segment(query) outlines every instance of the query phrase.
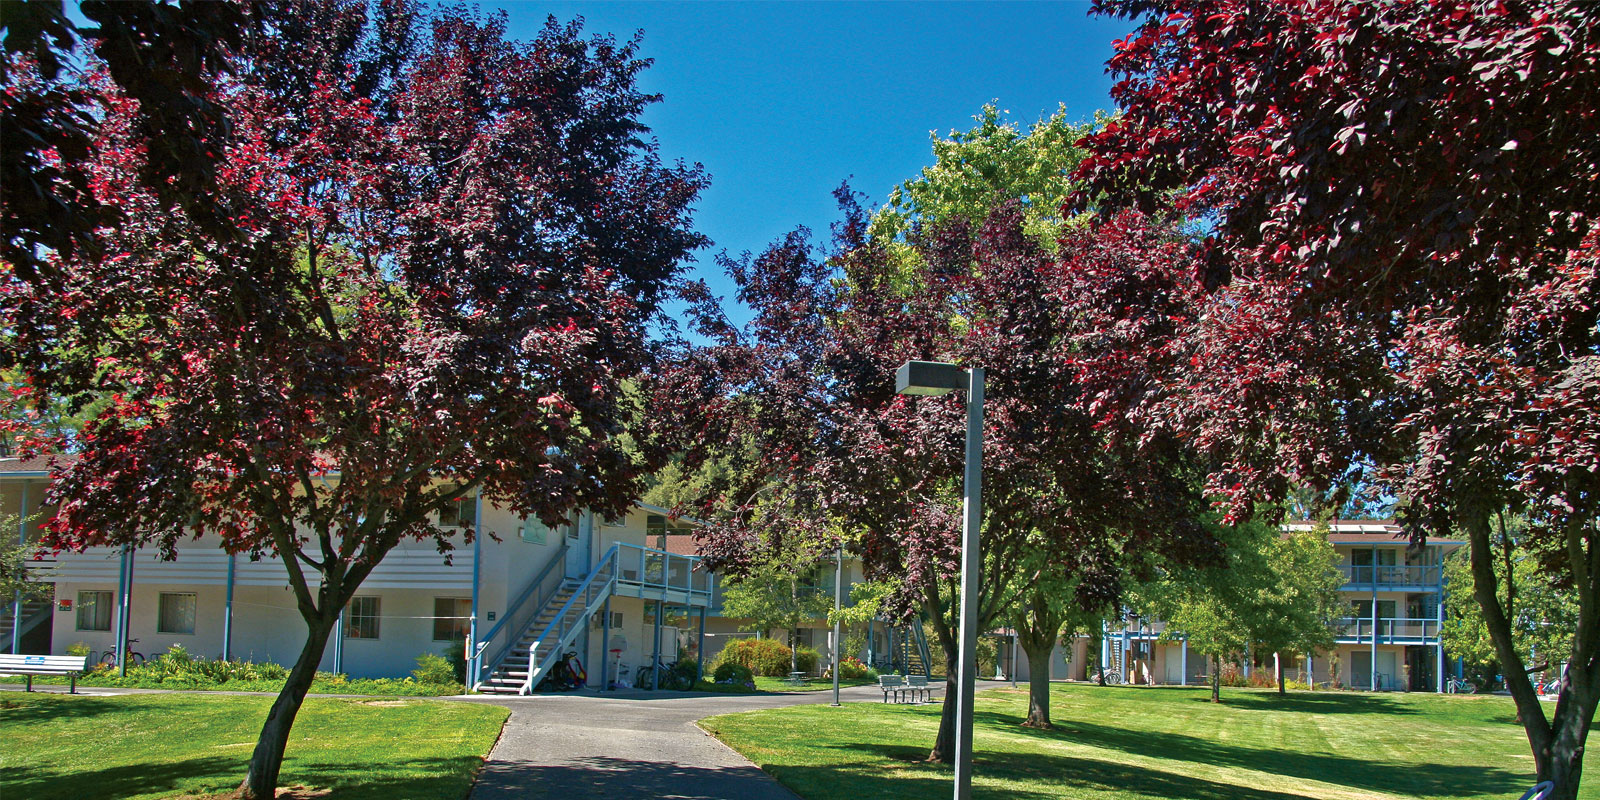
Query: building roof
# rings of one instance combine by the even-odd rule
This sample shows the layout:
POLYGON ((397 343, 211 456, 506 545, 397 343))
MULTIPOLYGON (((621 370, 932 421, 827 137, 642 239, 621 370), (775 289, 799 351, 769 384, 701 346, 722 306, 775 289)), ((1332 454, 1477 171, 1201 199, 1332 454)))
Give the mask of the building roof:
POLYGON ((70 454, 54 454, 28 459, 23 459, 12 457, 0 458, 0 474, 16 474, 20 473, 37 474, 44 474, 49 472, 53 465, 64 465, 69 464, 77 460, 77 456, 70 454))
MULTIPOLYGON (((1329 529, 1328 542, 1335 544, 1388 544, 1409 545, 1409 537, 1394 520, 1331 520, 1326 523, 1329 529)), ((1283 522, 1282 528, 1287 531, 1313 531, 1320 523, 1316 521, 1296 520, 1283 522)), ((1461 541, 1453 538, 1429 537, 1429 544, 1465 544, 1461 541)))
POLYGON ((665 551, 671 554, 689 556, 700 556, 699 548, 691 534, 672 533, 665 536, 665 551))

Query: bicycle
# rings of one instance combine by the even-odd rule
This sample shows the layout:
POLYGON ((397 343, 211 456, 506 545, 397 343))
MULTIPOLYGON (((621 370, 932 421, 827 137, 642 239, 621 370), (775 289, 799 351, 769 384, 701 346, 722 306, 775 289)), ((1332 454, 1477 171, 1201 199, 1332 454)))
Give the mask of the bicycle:
POLYGON ((1450 678, 1446 684, 1446 692, 1452 694, 1458 693, 1467 694, 1475 694, 1478 688, 1470 682, 1459 678, 1450 678))
MULTIPOLYGON (((118 663, 118 652, 117 645, 113 644, 110 650, 106 651, 97 663, 107 667, 115 667, 118 663)), ((136 666, 143 664, 146 660, 145 655, 139 652, 130 650, 128 654, 129 665, 136 666)), ((130 646, 140 640, 134 638, 126 640, 130 646)))
POLYGON ((654 664, 649 664, 639 668, 636 675, 635 688, 651 690, 653 681, 655 689, 683 691, 693 687, 695 679, 677 669, 681 662, 665 663, 658 656, 654 664))
POLYGON ((1108 670, 1097 674, 1090 679, 1099 682, 1103 677, 1103 682, 1107 685, 1121 685, 1125 682, 1121 673, 1115 670, 1108 670))

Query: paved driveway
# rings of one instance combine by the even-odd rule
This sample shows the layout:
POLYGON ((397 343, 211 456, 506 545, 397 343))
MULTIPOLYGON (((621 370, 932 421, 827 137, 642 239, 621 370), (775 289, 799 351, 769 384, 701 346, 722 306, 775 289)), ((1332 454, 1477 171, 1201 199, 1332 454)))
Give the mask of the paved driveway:
MULTIPOLYGON (((618 691, 609 693, 502 697, 472 696, 461 701, 493 703, 513 711, 471 795, 471 800, 619 798, 670 798, 688 800, 796 800, 794 795, 733 750, 694 726, 696 720, 717 714, 831 701, 832 691, 784 694, 734 695, 618 691)), ((876 685, 842 689, 843 701, 882 700, 876 685)))

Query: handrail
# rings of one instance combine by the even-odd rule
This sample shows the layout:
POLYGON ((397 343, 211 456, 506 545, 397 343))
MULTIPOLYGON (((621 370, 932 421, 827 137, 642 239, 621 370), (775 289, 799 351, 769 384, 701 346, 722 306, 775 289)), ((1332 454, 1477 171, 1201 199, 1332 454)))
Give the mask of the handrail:
POLYGON ((553 587, 547 592, 537 592, 556 568, 564 565, 569 543, 563 541, 545 565, 508 608, 500 620, 475 644, 474 657, 478 659, 478 673, 474 678, 475 682, 481 682, 487 675, 491 675, 512 651, 516 640, 510 639, 493 658, 486 661, 481 659, 482 654, 504 628, 516 633, 520 626, 509 628, 505 627, 517 620, 531 598, 539 594, 538 602, 531 607, 536 612, 546 604, 560 587, 553 587))
MULTIPOLYGON (((565 625, 566 618, 580 597, 584 597, 586 610, 592 611, 593 607, 589 594, 597 578, 608 565, 612 568, 609 582, 615 580, 615 567, 618 544, 613 544, 597 562, 595 567, 573 592, 547 626, 529 646, 529 669, 521 693, 526 694, 530 693, 533 687, 534 676, 542 674, 541 665, 535 661, 539 647, 545 642, 553 630, 557 630, 565 625)), ((554 648, 548 658, 560 655, 560 646, 554 648)), ((558 642, 565 633, 564 629, 557 637, 558 642)))
POLYGON ((530 597, 557 564, 563 564, 565 555, 569 546, 564 540, 557 551, 514 601, 508 606, 504 615, 477 643, 477 655, 481 655, 482 651, 530 597))
MULTIPOLYGON (((699 572, 696 567, 703 561, 702 557, 671 553, 666 551, 625 542, 618 542, 613 547, 628 549, 637 555, 637 576, 631 579, 621 576, 622 562, 619 549, 618 562, 618 581, 624 584, 682 591, 692 596, 705 598, 709 602, 714 595, 714 577, 708 572, 699 572), (673 566, 676 561, 686 565, 681 586, 673 583, 672 578, 673 566), (697 587, 696 575, 705 575, 704 588, 697 587)), ((632 562, 634 557, 632 552, 628 560, 632 562)))

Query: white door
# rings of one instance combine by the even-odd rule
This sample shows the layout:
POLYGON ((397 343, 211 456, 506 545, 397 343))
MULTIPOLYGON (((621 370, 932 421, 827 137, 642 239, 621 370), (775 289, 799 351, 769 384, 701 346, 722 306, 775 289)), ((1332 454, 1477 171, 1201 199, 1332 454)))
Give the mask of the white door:
POLYGON ((570 579, 582 579, 590 572, 589 544, 592 530, 592 516, 584 513, 577 515, 576 521, 564 526, 562 534, 566 539, 567 550, 566 559, 566 577, 570 579))

